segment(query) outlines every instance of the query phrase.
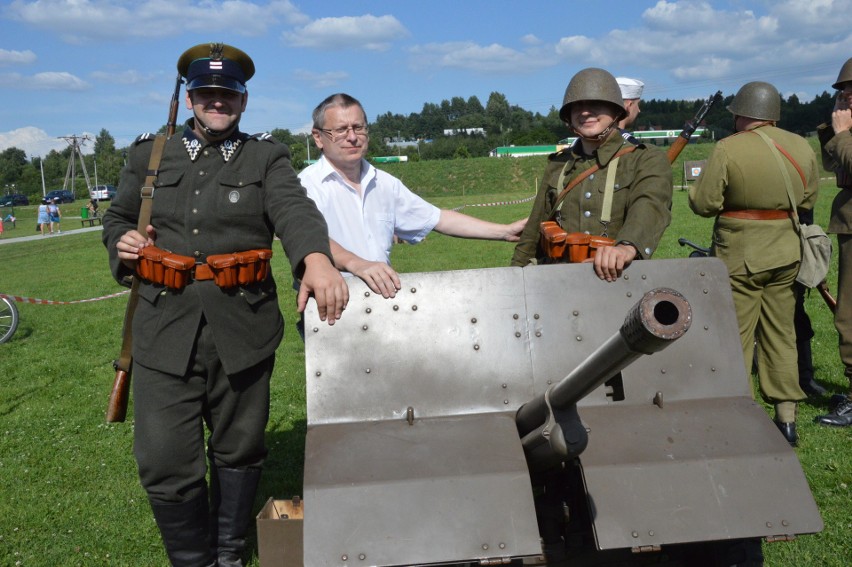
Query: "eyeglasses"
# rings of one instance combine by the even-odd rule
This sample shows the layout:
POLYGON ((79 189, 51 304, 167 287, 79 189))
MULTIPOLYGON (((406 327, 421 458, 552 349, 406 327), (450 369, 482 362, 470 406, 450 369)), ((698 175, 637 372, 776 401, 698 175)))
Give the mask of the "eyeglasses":
POLYGON ((332 142, 345 138, 351 128, 351 131, 357 136, 362 136, 368 134, 368 129, 366 125, 362 124, 354 124, 352 125, 344 126, 332 129, 318 129, 322 132, 329 136, 332 142))

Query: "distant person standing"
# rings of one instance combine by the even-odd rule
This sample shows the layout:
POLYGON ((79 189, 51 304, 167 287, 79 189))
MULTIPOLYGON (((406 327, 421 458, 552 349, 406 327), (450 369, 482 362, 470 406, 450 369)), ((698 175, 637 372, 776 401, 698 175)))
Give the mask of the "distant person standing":
POLYGON ((59 199, 54 198, 52 203, 48 204, 48 210, 51 234, 56 233, 61 233, 61 229, 60 225, 61 221, 61 213, 59 205, 59 199))
POLYGON ((747 374, 752 366, 755 338, 757 342, 758 379, 761 394, 775 408, 775 423, 789 443, 795 447, 798 440, 796 425, 797 401, 807 398, 799 384, 794 323, 795 298, 793 288, 801 258, 801 242, 791 218, 798 209, 811 210, 817 197, 818 179, 816 158, 808 143, 801 137, 775 126, 780 117, 780 95, 773 85, 763 82, 750 82, 740 88, 728 109, 733 114, 737 133, 717 143, 699 180, 689 191, 689 205, 697 215, 716 218, 713 231, 712 254, 722 260, 728 269, 747 374))
POLYGON ((844 365, 846 378, 850 380, 850 389, 847 395, 831 413, 817 417, 816 421, 823 425, 844 427, 852 425, 852 131, 852 57, 842 67, 833 88, 837 90, 836 101, 830 122, 820 125, 817 130, 822 150, 822 159, 825 170, 834 171, 839 192, 833 201, 828 231, 837 235, 839 253, 837 309, 835 316, 835 326, 839 335, 839 348, 841 361, 844 365))
POLYGON ((640 107, 640 101, 644 87, 644 83, 636 79, 624 77, 617 77, 616 81, 621 92, 625 110, 627 114, 624 118, 620 120, 618 126, 623 132, 631 128, 641 112, 640 107))
POLYGON ((44 237, 49 233, 45 231, 50 228, 50 216, 48 208, 48 200, 45 198, 39 206, 37 210, 37 230, 41 232, 44 237))

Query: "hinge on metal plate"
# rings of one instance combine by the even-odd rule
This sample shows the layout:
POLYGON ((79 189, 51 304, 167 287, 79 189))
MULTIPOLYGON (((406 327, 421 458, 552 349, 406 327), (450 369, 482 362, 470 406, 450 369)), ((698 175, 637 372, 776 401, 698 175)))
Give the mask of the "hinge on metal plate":
POLYGON ((660 545, 646 545, 642 546, 634 547, 631 549, 632 553, 639 553, 658 552, 662 549, 660 545))
POLYGON ((771 543, 781 541, 792 541, 796 539, 796 534, 785 534, 783 535, 767 536, 763 539, 768 543, 771 543))
POLYGON ((507 565, 512 563, 511 557, 496 557, 494 558, 486 558, 480 559, 479 564, 483 566, 503 565, 507 565))

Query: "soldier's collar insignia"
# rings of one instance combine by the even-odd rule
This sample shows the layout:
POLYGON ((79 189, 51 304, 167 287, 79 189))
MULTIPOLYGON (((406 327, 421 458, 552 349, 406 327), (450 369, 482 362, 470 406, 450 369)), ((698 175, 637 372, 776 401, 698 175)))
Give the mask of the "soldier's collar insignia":
POLYGON ((190 129, 186 128, 182 137, 182 141, 191 161, 196 161, 202 147, 202 144, 190 129))
POLYGON ((230 138, 225 140, 218 145, 218 149, 222 156, 225 162, 228 162, 229 160, 234 154, 242 143, 242 139, 232 139, 230 138))

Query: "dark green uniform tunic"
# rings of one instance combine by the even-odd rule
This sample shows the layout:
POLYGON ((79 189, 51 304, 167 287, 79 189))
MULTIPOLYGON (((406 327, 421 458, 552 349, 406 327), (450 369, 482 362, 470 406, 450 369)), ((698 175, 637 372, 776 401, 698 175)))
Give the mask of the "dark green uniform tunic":
POLYGON ((619 241, 630 242, 638 249, 638 258, 649 258, 654 252, 661 237, 671 218, 672 184, 671 167, 664 153, 655 148, 640 145, 633 151, 620 157, 616 169, 610 222, 605 227, 601 222, 601 217, 607 168, 617 152, 629 145, 615 130, 591 156, 583 156, 579 140, 572 147, 550 155, 544 175, 526 227, 515 249, 511 264, 515 266, 524 266, 541 258, 543 253, 540 247, 539 228, 542 221, 548 220, 562 187, 557 186, 564 170, 564 184, 597 163, 601 168, 582 181, 569 192, 561 205, 558 219, 562 228, 569 232, 583 232, 593 235, 606 235, 619 241))
MULTIPOLYGON (((152 498, 171 502, 195 495, 204 484, 205 465, 202 418, 212 432, 208 445, 211 459, 226 467, 259 466, 266 454, 263 438, 269 401, 268 383, 275 351, 283 336, 283 323, 272 273, 263 283, 223 291, 212 280, 193 282, 179 293, 144 281, 139 285, 139 299, 133 322, 133 388, 135 415, 135 451, 143 484, 152 498)), ((330 256, 326 223, 299 182, 292 167, 288 148, 267 136, 251 136, 238 132, 214 146, 194 137, 191 119, 182 135, 173 136, 165 146, 154 193, 152 219, 157 247, 204 262, 208 255, 272 247, 274 235, 278 235, 298 278, 302 275, 304 257, 316 251, 330 256)), ((108 250, 113 276, 122 283, 131 272, 117 257, 116 243, 125 232, 136 229, 143 185, 151 153, 153 135, 141 136, 132 146, 115 199, 103 218, 103 241, 108 250)))
MULTIPOLYGON (((728 137, 718 143, 698 181, 689 191, 690 206, 695 213, 705 217, 715 217, 712 248, 713 254, 724 261, 730 274, 746 369, 750 374, 755 337, 758 341, 758 369, 760 388, 764 397, 775 403, 796 401, 806 398, 799 386, 793 317, 795 303, 793 287, 801 256, 800 239, 791 220, 751 220, 718 216, 725 210, 791 210, 791 205, 782 173, 770 148, 757 134, 746 131, 728 137)), ((818 181, 816 157, 807 142, 801 137, 774 126, 760 125, 759 129, 791 154, 806 175, 805 187, 793 165, 785 158, 781 158, 790 178, 798 209, 811 210, 817 197, 818 181)), ((781 421, 794 421, 789 416, 781 421)))

